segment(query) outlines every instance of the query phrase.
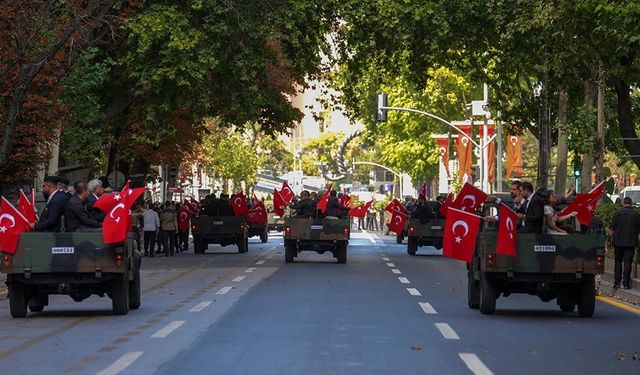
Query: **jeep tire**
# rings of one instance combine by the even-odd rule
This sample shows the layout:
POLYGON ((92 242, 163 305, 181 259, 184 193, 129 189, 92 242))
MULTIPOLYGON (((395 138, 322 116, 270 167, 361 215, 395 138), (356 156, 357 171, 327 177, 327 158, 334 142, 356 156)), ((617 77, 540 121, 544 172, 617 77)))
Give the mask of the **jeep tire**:
POLYGON ((261 242, 263 243, 267 243, 268 241, 269 236, 268 233, 268 227, 265 227, 265 229, 261 235, 260 236, 261 242))
POLYGON ((478 309, 480 305, 480 289, 478 281, 473 278, 473 272, 471 269, 468 273, 468 291, 467 295, 468 303, 468 307, 471 309, 478 309))
POLYGON ((14 283, 10 287, 10 293, 9 297, 10 301, 10 313, 13 318, 24 318, 27 314, 27 308, 26 291, 23 285, 14 283))
POLYGON ((497 289, 495 283, 485 272, 481 272, 480 281, 480 293, 479 308, 481 313, 486 315, 490 315, 495 313, 496 307, 497 293, 497 289))
POLYGON ((141 289, 140 272, 138 267, 135 268, 133 280, 129 282, 129 309, 134 310, 138 309, 141 304, 141 289))
POLYGON ((110 294, 112 301, 112 310, 115 315, 124 315, 128 313, 129 309, 129 282, 127 274, 118 274, 115 279, 111 281, 111 290, 110 294))
POLYGON ((285 242, 285 262, 288 263, 292 263, 294 260, 296 249, 295 244, 285 242))
POLYGON ((595 279, 594 275, 585 275, 583 280, 580 282, 578 290, 578 313, 580 317, 592 317, 594 313, 595 307, 596 294, 595 285, 595 279))
POLYGON ((408 237, 407 244, 407 252, 408 254, 413 256, 416 255, 418 247, 418 240, 414 237, 408 237))
POLYGON ((347 246, 348 246, 346 242, 338 242, 336 246, 336 257, 338 261, 339 264, 345 264, 347 261, 347 246))

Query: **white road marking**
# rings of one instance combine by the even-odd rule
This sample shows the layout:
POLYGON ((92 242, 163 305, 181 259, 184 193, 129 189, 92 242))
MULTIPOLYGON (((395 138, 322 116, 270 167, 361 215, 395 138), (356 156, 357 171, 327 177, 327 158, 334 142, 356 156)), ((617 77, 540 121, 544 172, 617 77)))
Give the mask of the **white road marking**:
POLYGON ((247 273, 253 273, 256 269, 256 267, 251 267, 249 268, 243 272, 247 273))
POLYGON ((188 311, 191 312, 200 312, 210 305, 213 302, 211 301, 203 301, 195 306, 188 311))
POLYGON ((383 257, 383 259, 382 257, 383 261, 389 261, 391 260, 387 257, 383 257))
POLYGON ((471 372, 477 375, 493 375, 492 371, 487 367, 484 364, 475 354, 471 353, 459 353, 460 357, 467 366, 471 372))
POLYGON ((391 267, 395 267, 394 263, 386 263, 387 266, 391 267))
POLYGON ((427 302, 420 302, 419 304, 423 311, 427 314, 437 314, 436 310, 427 302))
POLYGON ((256 262, 256 265, 261 265, 265 263, 267 261, 263 260, 260 260, 256 262))
POLYGON ((415 296, 421 296, 421 294, 417 289, 413 288, 407 288, 407 292, 408 291, 410 295, 415 296))
POLYGON ((372 244, 376 244, 376 242, 372 235, 372 234, 363 229, 362 232, 372 244))
POLYGON ((398 269, 392 269, 392 272, 395 274, 401 274, 401 271, 398 269))
POLYGON ((454 340, 458 340, 460 339, 456 332, 446 323, 435 323, 436 328, 439 330, 445 339, 454 340))
POLYGON ((162 328, 156 332, 150 337, 154 338, 162 338, 166 337, 172 333, 174 331, 185 323, 185 321, 173 321, 166 326, 162 328))
POLYGON ((114 375, 118 374, 124 370, 136 361, 144 352, 140 351, 130 352, 123 355, 108 367, 95 374, 97 375, 114 375))
POLYGON ((233 287, 227 286, 222 288, 216 292, 216 295, 223 295, 228 293, 232 288, 233 287))
POLYGON ((400 277, 398 278, 401 283, 406 284, 410 284, 410 281, 405 277, 400 277))
POLYGON ((246 278, 246 276, 239 276, 235 278, 231 281, 234 282, 240 282, 246 278))

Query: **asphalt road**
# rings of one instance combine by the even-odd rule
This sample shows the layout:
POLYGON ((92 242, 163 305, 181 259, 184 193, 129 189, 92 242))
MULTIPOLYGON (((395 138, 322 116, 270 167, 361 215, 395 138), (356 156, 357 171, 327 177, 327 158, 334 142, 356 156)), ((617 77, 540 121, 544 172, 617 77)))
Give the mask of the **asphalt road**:
POLYGON ((532 296, 513 295, 498 300, 498 313, 488 317, 466 307, 466 271, 462 263, 438 256, 435 249, 422 248, 414 258, 406 254, 406 245, 396 245, 394 238, 368 233, 352 233, 348 263, 340 266, 329 254, 302 253, 293 264, 285 264, 281 237, 274 235, 266 245, 252 238, 248 254, 238 254, 235 247, 210 246, 207 254, 197 255, 190 252, 171 258, 143 259, 143 296, 141 308, 124 316, 112 316, 110 299, 93 297, 79 304, 64 296, 53 296, 43 313, 30 313, 26 319, 11 319, 7 300, 0 296, 0 367, 16 374, 337 374, 640 374, 640 311, 627 311, 599 300, 594 318, 578 318, 576 313, 562 313, 554 302, 544 303, 532 296))

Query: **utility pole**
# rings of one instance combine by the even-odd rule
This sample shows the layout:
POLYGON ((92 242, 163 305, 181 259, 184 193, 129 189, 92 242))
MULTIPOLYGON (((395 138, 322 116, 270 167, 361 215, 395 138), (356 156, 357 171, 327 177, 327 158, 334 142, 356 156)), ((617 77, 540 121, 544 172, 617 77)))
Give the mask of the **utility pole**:
POLYGON ((497 144, 496 161, 496 191, 502 191, 503 180, 502 165, 503 146, 502 141, 503 138, 502 133, 502 125, 501 114, 498 110, 497 117, 497 136, 496 140, 497 144))
POLYGON ((481 185, 483 191, 489 191, 489 168, 488 151, 488 147, 486 147, 488 143, 488 111, 487 107, 488 101, 488 86, 485 82, 483 89, 483 100, 485 104, 485 112, 483 118, 483 126, 481 147, 482 159, 481 161, 482 165, 481 171, 482 181, 481 185))

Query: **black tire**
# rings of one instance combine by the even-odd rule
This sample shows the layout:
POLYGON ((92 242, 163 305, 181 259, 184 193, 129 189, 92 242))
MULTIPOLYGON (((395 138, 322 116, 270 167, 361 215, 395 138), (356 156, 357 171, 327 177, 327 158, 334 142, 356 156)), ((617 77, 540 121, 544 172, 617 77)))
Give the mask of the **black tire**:
POLYGON ((483 272, 481 272, 480 287, 480 294, 479 309, 482 314, 489 315, 494 314, 496 309, 497 289, 494 281, 488 276, 483 272))
POLYGON ((396 242, 397 244, 401 244, 402 243, 404 239, 404 235, 401 233, 396 235, 396 242))
POLYGON ((122 274, 117 276, 111 283, 111 290, 110 294, 112 301, 112 308, 113 314, 118 315, 124 315, 128 313, 129 309, 129 282, 127 274, 122 274))
POLYGON ((559 305, 562 312, 573 312, 575 309, 576 305, 572 303, 565 303, 567 304, 563 304, 559 305))
POLYGON ((239 253, 246 253, 248 250, 248 239, 247 237, 243 237, 239 239, 237 243, 239 253))
POLYGON ((295 244, 289 244, 285 243, 285 262, 288 263, 292 263, 294 260, 295 255, 296 251, 295 244))
POLYGON ((24 318, 27 314, 27 306, 26 291, 23 285, 17 284, 12 284, 9 291, 10 307, 10 313, 13 318, 24 318))
POLYGON ((473 279, 472 271, 470 271, 468 277, 468 307, 471 309, 478 309, 480 305, 480 289, 479 284, 477 280, 473 279))
POLYGON ((44 305, 29 305, 29 310, 32 312, 42 312, 44 309, 44 305))
POLYGON ((413 256, 416 255, 418 247, 418 244, 417 239, 416 239, 412 237, 408 237, 407 246, 407 252, 408 254, 413 256))
POLYGON ((141 288, 140 273, 139 268, 136 267, 133 280, 129 282, 129 309, 136 310, 140 307, 141 303, 141 288))
POLYGON ((208 246, 208 244, 201 239, 196 238, 195 240, 194 238, 194 253, 199 254, 203 254, 208 246))
POLYGON ((41 312, 43 311, 45 306, 48 305, 48 295, 46 294, 38 294, 34 296, 28 301, 28 307, 31 312, 41 312))
POLYGON ((268 229, 265 228, 264 232, 261 234, 260 238, 262 243, 267 243, 268 241, 269 236, 268 235, 268 229))
POLYGON ((595 283, 595 279, 592 274, 587 276, 584 276, 585 278, 580 284, 578 291, 578 313, 580 317, 592 317, 594 313, 595 309, 596 294, 595 283))
POLYGON ((343 264, 347 263, 347 244, 342 242, 341 242, 336 245, 336 257, 338 261, 339 264, 343 264))

